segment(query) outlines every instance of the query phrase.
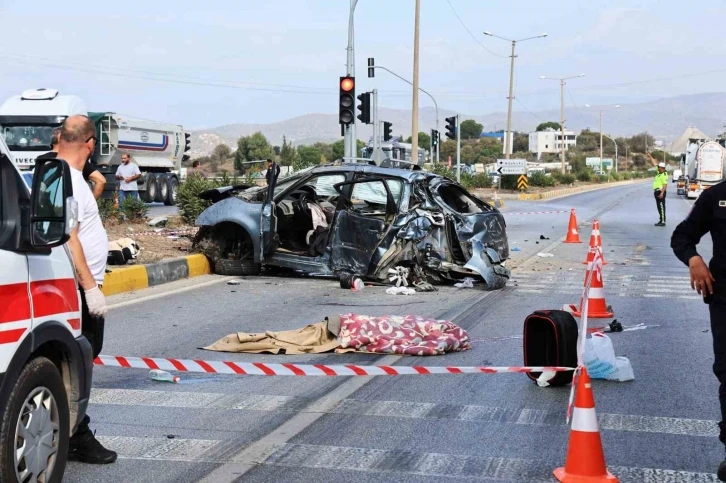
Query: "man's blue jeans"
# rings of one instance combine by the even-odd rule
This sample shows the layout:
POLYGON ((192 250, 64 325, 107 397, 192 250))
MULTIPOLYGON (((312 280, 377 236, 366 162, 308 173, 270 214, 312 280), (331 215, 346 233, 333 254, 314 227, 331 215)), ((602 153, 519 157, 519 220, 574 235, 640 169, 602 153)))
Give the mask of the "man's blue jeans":
POLYGON ((122 203, 125 198, 128 197, 132 198, 139 199, 139 196, 138 191, 129 191, 119 190, 119 198, 118 196, 119 203, 122 203))

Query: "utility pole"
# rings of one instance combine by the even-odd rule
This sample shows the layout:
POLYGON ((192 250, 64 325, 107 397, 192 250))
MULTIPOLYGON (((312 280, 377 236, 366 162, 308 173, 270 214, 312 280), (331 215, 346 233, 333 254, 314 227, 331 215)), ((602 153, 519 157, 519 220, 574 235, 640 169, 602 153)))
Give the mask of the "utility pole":
POLYGON ((418 102, 419 80, 419 38, 420 0, 415 0, 415 16, 414 39, 413 79, 412 117, 412 162, 418 163, 418 102))
POLYGON ((562 174, 566 174, 566 163, 565 148, 566 148, 565 133, 565 81, 574 78, 584 77, 585 73, 580 75, 563 78, 555 78, 544 76, 540 76, 540 79, 559 80, 561 88, 561 137, 561 164, 562 162, 561 170, 562 174))
POLYGON ((460 122, 460 118, 458 113, 456 116, 456 123, 457 145, 457 182, 460 183, 461 179, 460 159, 461 157, 460 153, 461 149, 461 145, 460 122))
POLYGON ((602 165, 603 161, 603 126, 602 122, 603 116, 603 111, 601 108, 599 112, 600 118, 600 170, 604 169, 602 165))
MULTIPOLYGON (((347 53, 346 76, 355 77, 354 40, 354 13, 358 0, 350 0, 347 53)), ((344 136, 344 157, 353 158, 357 157, 356 125, 355 116, 350 124, 345 125, 344 136)))
POLYGON ((509 88, 508 105, 507 128, 504 138, 505 146, 505 158, 510 160, 512 147, 511 131, 512 115, 512 102, 514 97, 513 93, 514 81, 514 67, 516 55, 515 54, 516 43, 528 40, 547 37, 546 33, 536 36, 518 40, 509 39, 495 35, 488 31, 483 31, 485 35, 497 38, 511 42, 512 51, 511 49, 510 73, 509 88))

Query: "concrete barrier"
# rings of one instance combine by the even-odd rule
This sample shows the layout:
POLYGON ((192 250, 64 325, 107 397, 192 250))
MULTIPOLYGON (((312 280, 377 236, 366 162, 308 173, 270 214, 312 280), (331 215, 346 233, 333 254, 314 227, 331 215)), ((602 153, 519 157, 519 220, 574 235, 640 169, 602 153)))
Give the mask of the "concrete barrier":
POLYGON ((204 255, 195 254, 180 258, 176 258, 145 265, 123 266, 110 266, 105 278, 102 291, 106 296, 138 290, 183 279, 212 273, 208 260, 204 255))

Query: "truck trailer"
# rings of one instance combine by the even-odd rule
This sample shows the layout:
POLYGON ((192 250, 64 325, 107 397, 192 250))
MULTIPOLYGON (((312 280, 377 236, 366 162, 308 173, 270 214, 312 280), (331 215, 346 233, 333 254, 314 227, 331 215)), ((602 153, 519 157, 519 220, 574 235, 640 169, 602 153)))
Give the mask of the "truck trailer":
POLYGON ((0 131, 18 167, 24 171, 32 170, 37 157, 49 151, 52 130, 60 126, 67 117, 79 114, 88 115, 95 122, 98 140, 95 151, 90 161, 107 178, 103 197, 112 200, 118 187, 115 175, 122 153, 129 153, 132 161, 139 166, 142 176, 138 182, 140 197, 146 202, 162 202, 169 206, 175 204, 177 190, 181 175, 181 163, 189 158, 185 153, 190 150, 190 135, 179 125, 162 123, 129 117, 115 112, 89 112, 84 101, 75 95, 60 95, 56 89, 37 89, 25 91, 20 96, 13 96, 0 106, 0 131))
POLYGON ((722 181, 724 177, 724 148, 720 142, 711 140, 710 141, 690 143, 685 157, 687 182, 686 187, 686 197, 690 199, 697 199, 705 189, 722 181))

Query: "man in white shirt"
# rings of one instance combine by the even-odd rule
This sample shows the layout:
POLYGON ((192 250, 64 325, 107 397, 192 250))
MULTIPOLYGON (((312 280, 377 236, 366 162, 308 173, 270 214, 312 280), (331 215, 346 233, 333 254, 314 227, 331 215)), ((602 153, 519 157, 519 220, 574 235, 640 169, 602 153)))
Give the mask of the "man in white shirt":
MULTIPOLYGON (((102 348, 105 319, 107 308, 105 298, 101 290, 104 279, 108 252, 108 237, 100 218, 96 201, 90 188, 83 176, 83 168, 95 148, 97 140, 94 124, 87 116, 75 115, 66 119, 61 130, 57 158, 64 160, 69 164, 74 197, 78 204, 78 224, 71 233, 68 244, 73 260, 81 290, 82 314, 82 333, 92 345, 94 358, 98 356, 102 348)), ((70 439, 68 460, 96 464, 113 463, 116 459, 118 454, 105 448, 96 439, 89 427, 90 417, 86 414, 70 439)))
POLYGON ((131 197, 139 199, 137 180, 141 177, 141 173, 137 165, 130 162, 130 156, 125 152, 121 157, 122 164, 117 168, 116 179, 120 180, 119 187, 119 203, 122 203, 126 197, 131 197))

